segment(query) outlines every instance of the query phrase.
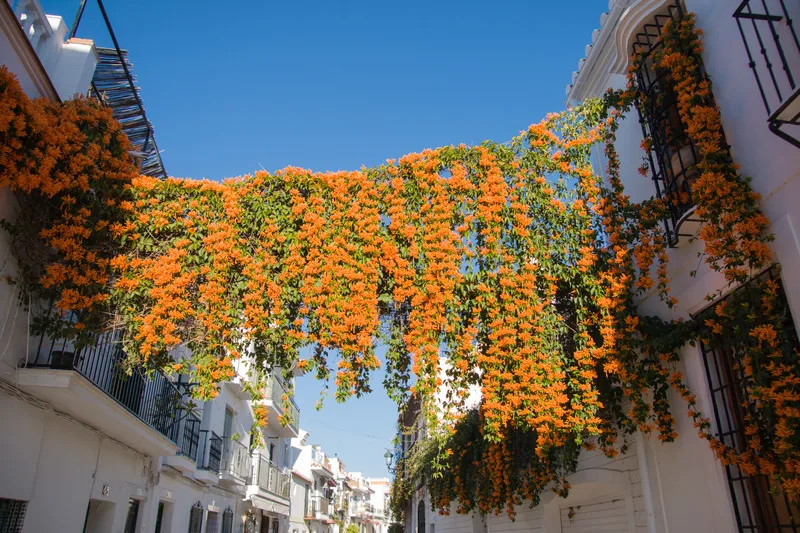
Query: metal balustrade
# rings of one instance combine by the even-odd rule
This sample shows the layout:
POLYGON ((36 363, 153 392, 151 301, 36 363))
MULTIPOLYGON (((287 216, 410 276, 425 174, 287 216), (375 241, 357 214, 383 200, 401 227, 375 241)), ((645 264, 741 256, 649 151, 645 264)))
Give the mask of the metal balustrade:
POLYGON ((230 475, 243 480, 247 479, 250 475, 251 469, 250 455, 247 446, 240 442, 229 438, 222 439, 222 452, 221 473, 230 475))
POLYGON ((200 440, 200 430, 201 420, 195 414, 188 414, 182 422, 181 429, 181 438, 179 444, 180 448, 178 453, 195 461, 198 461, 198 451, 200 440))
POLYGON ((220 473, 222 458, 223 439, 212 431, 206 430, 199 430, 201 436, 197 462, 199 469, 220 473))
POLYGON ((279 468, 266 458, 260 452, 253 452, 252 457, 253 471, 251 480, 251 484, 256 485, 263 490, 267 491, 284 498, 288 499, 290 494, 291 476, 279 468))
POLYGON ((800 4, 783 0, 743 0, 733 14, 745 49, 748 65, 754 76, 760 96, 767 113, 769 129, 775 134, 800 148, 800 133, 796 128, 800 123, 800 90, 797 77, 800 70, 800 40, 794 27, 792 17, 800 15, 800 4))
POLYGON ((53 340, 43 334, 36 342, 37 350, 34 358, 22 364, 27 368, 43 368, 55 370, 71 370, 77 372, 135 416, 178 445, 182 407, 182 395, 176 386, 160 371, 148 372, 140 368, 126 370, 123 366, 125 355, 121 347, 122 331, 111 331, 93 337, 86 346, 76 348, 72 342, 65 339, 53 340))
POLYGON ((269 377, 267 388, 267 397, 270 398, 276 409, 289 416, 291 420, 288 425, 297 432, 299 429, 299 409, 295 401, 292 397, 288 397, 289 405, 288 414, 285 410, 283 398, 287 393, 286 389, 279 379, 274 374, 269 377))

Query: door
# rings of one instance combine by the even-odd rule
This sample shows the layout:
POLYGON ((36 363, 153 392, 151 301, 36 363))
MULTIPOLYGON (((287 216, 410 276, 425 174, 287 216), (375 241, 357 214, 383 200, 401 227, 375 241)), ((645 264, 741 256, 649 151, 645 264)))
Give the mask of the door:
POLYGON ((229 439, 233 433, 233 429, 234 413, 232 409, 226 406, 225 414, 223 436, 224 438, 229 439))
POLYGON ((629 533, 629 519, 624 498, 618 498, 610 500, 592 503, 561 507, 561 533, 588 533, 600 531, 607 533, 629 533))
POLYGON ((128 510, 124 529, 124 533, 136 533, 139 509, 139 500, 130 499, 129 502, 128 510))
POLYGON ((270 521, 270 517, 267 516, 262 514, 260 533, 270 533, 269 525, 270 521))
POLYGON ((164 502, 159 502, 156 520, 155 531, 154 533, 161 533, 162 529, 162 525, 164 512, 164 502))

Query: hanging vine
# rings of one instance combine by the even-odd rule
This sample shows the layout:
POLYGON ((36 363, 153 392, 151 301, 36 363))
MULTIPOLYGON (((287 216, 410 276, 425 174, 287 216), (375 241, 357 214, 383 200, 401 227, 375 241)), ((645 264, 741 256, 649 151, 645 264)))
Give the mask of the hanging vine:
MULTIPOLYGON (((435 505, 443 511, 513 512, 525 499, 535 503, 547 487, 565 495, 582 447, 598 444, 610 457, 626 450, 628 436, 639 430, 669 442, 677 437, 667 394, 672 387, 684 398, 699 430, 723 460, 738 464, 746 472, 773 475, 792 499, 798 495, 798 391, 800 380, 794 347, 783 338, 778 285, 768 281, 748 284, 758 297, 724 300, 711 315, 673 324, 637 314, 636 298, 654 292, 670 307, 676 303, 669 290, 667 244, 660 226, 669 205, 657 198, 636 205, 624 193, 614 141, 619 122, 641 95, 635 87, 545 118, 508 143, 445 147, 407 155, 374 168, 350 172, 316 173, 293 167, 218 182, 140 177, 127 157, 128 143, 109 113, 82 99, 62 104, 28 100, 5 68, 0 73, 0 176, 20 198, 21 217, 6 223, 21 269, 18 279, 36 302, 54 300, 57 313, 39 317, 40 329, 84 344, 109 327, 122 330, 127 365, 191 374, 198 397, 213 398, 220 383, 233 377, 236 359, 251 357, 258 398, 268 371, 302 369, 334 384, 338 400, 371 391, 370 374, 381 365, 375 346, 386 345, 387 391, 401 404, 413 392, 423 399, 430 437, 400 469, 427 477, 435 505), (678 349, 693 338, 712 343, 714 334, 746 339, 736 361, 749 377, 748 450, 732 450, 717 441, 677 369, 678 349), (590 165, 591 148, 603 143, 609 167, 602 177, 590 165), (466 400, 476 388, 482 394, 479 409, 467 411, 466 400), (311 358, 300 359, 300 348, 313 347, 311 358)), ((671 74, 687 136, 699 147, 699 177, 693 187, 707 262, 731 283, 744 283, 771 263, 767 220, 727 151, 709 80, 701 68, 699 39, 691 18, 666 28, 656 63, 671 74)), ((256 417, 264 424, 266 410, 256 408, 256 417)))

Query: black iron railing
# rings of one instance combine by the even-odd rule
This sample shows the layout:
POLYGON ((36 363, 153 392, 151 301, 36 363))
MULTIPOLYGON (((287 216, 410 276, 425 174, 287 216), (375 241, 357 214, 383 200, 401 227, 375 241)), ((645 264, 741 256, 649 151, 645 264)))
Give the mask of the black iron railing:
POLYGON ((637 107, 644 137, 651 139, 653 145, 645 157, 656 188, 657 196, 667 200, 668 215, 664 222, 665 231, 669 245, 675 246, 680 236, 693 236, 680 234, 680 227, 687 218, 695 205, 692 196, 692 185, 699 173, 697 166, 697 150, 692 140, 686 133, 686 128, 680 117, 674 83, 669 72, 657 65, 655 58, 663 45, 661 37, 666 24, 678 22, 684 18, 685 11, 680 2, 676 1, 668 5, 638 32, 633 43, 633 52, 640 55, 642 60, 636 75, 637 84, 643 96, 637 107))
POLYGON ((177 444, 180 426, 181 402, 182 395, 174 384, 161 372, 149 372, 136 368, 129 372, 121 366, 125 356, 121 346, 121 331, 113 331, 98 335, 88 345, 81 348, 75 348, 73 344, 65 339, 53 340, 43 334, 37 341, 37 349, 35 357, 24 364, 29 368, 44 368, 76 371, 138 418, 177 444))
MULTIPOLYGON (((748 406, 753 403, 752 389, 756 385, 754 376, 746 373, 742 365, 738 363, 737 353, 743 345, 751 341, 746 330, 741 338, 735 339, 715 337, 712 343, 701 343, 701 349, 712 402, 716 434, 721 442, 739 452, 747 452, 749 436, 745 432, 748 406)), ((736 464, 727 464, 725 468, 739 533, 750 532, 800 532, 800 507, 790 501, 780 489, 767 476, 747 476, 736 464)), ((785 317, 785 323, 780 333, 781 339, 786 345, 783 351, 787 356, 786 365, 798 365, 795 351, 799 346, 795 327, 782 288, 780 294, 780 305, 785 317)), ((737 290, 736 297, 761 298, 762 292, 754 289, 766 279, 778 280, 776 271, 770 270, 760 279, 755 280, 737 290)))
POLYGON ((200 444, 197 461, 199 469, 211 471, 216 473, 220 473, 223 448, 223 439, 212 431, 206 430, 200 430, 200 444))
POLYGON ((743 0, 733 14, 737 24, 747 56, 748 64, 755 78, 759 93, 768 116, 769 128, 777 135, 800 148, 800 130, 796 129, 800 124, 800 90, 798 86, 800 71, 800 40, 793 24, 792 16, 800 15, 800 5, 797 1, 787 2, 783 0, 743 0))
POLYGON ((182 430, 182 436, 179 443, 180 449, 178 453, 195 461, 198 459, 198 451, 200 440, 200 430, 201 420, 195 414, 188 414, 182 423, 181 432, 182 430))
POLYGON ((284 406, 283 397, 287 394, 286 387, 276 375, 272 374, 269 378, 267 385, 267 396, 272 402, 276 409, 285 414, 291 419, 288 426, 296 432, 299 431, 299 409, 293 397, 288 396, 288 413, 284 406))

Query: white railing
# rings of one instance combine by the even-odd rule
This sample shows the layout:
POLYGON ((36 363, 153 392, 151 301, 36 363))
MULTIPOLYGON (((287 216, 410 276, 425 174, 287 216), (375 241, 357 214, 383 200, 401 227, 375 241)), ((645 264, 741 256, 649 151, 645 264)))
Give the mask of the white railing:
POLYGON ((317 517, 317 513, 328 516, 330 513, 330 500, 327 499, 320 495, 315 495, 312 501, 312 513, 314 517, 317 517))
POLYGON ((52 28, 38 0, 8 0, 21 27, 35 49, 40 41, 44 38, 51 36, 53 32, 52 28))

